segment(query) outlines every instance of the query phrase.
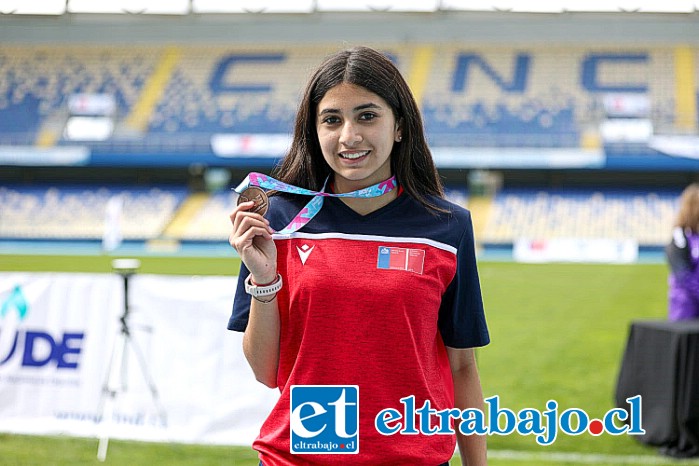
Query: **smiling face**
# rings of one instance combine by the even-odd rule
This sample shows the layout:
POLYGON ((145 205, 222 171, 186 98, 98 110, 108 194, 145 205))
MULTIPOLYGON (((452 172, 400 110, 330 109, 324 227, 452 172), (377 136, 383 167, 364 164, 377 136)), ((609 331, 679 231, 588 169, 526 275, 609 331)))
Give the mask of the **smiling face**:
POLYGON ((335 191, 339 193, 346 192, 367 187, 385 180, 391 177, 390 158, 394 143, 400 142, 401 132, 391 108, 383 98, 362 87, 346 83, 342 83, 330 89, 318 104, 316 118, 316 129, 323 157, 335 174, 335 191))

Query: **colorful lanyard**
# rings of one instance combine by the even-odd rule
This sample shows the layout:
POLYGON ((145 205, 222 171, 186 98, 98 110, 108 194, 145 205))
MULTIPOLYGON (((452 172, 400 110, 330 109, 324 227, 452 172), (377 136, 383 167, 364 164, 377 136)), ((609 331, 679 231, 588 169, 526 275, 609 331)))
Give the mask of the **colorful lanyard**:
POLYGON ((374 185, 355 191, 337 194, 325 192, 326 187, 329 177, 326 179, 322 189, 320 192, 302 188, 285 183, 263 174, 255 172, 251 172, 235 190, 239 194, 244 190, 250 186, 255 186, 266 189, 279 191, 294 194, 313 196, 313 198, 296 216, 283 230, 276 232, 279 234, 289 234, 297 231, 309 222, 320 211, 325 197, 371 198, 380 196, 395 189, 397 185, 395 176, 374 185))

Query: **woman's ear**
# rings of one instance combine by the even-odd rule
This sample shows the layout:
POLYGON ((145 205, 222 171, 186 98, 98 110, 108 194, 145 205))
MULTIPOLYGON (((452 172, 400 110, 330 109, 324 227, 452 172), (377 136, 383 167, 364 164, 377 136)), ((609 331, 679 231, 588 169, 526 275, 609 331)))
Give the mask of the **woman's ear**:
POLYGON ((397 121, 394 137, 395 142, 401 142, 402 140, 402 118, 398 123, 397 121))

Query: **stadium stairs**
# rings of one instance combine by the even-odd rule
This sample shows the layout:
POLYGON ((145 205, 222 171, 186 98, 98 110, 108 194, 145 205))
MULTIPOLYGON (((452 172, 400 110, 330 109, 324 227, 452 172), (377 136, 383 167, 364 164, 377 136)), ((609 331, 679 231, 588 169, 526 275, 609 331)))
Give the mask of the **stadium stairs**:
POLYGON ((187 229, 190 224, 209 199, 209 195, 205 193, 194 193, 187 197, 187 198, 176 212, 168 226, 163 231, 161 240, 179 240, 186 236, 187 229))
POLYGON ((472 215, 472 219, 475 237, 478 242, 478 239, 483 237, 490 218, 492 208, 493 200, 492 196, 471 196, 468 200, 468 208, 472 215))

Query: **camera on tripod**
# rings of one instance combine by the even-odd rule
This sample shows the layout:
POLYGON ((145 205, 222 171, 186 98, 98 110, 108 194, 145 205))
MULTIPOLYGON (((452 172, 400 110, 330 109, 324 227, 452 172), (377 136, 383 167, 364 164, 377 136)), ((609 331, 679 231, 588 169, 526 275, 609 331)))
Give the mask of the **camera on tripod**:
POLYGON ((143 377, 149 388, 153 402, 158 412, 162 426, 167 426, 166 412, 160 402, 158 393, 153 379, 150 373, 144 356, 133 337, 129 325, 129 315, 130 311, 129 296, 129 286, 130 278, 136 274, 141 265, 141 260, 121 258, 112 260, 112 270, 123 278, 123 313, 119 319, 120 325, 119 333, 114 343, 100 402, 98 409, 100 413, 99 420, 100 426, 97 459, 103 462, 106 458, 113 417, 114 409, 118 396, 127 391, 126 369, 127 353, 132 352, 136 355, 143 377))
POLYGON ((129 276, 135 274, 141 266, 141 261, 137 259, 122 258, 118 259, 114 259, 112 262, 112 268, 114 272, 120 275, 125 276, 129 276))

